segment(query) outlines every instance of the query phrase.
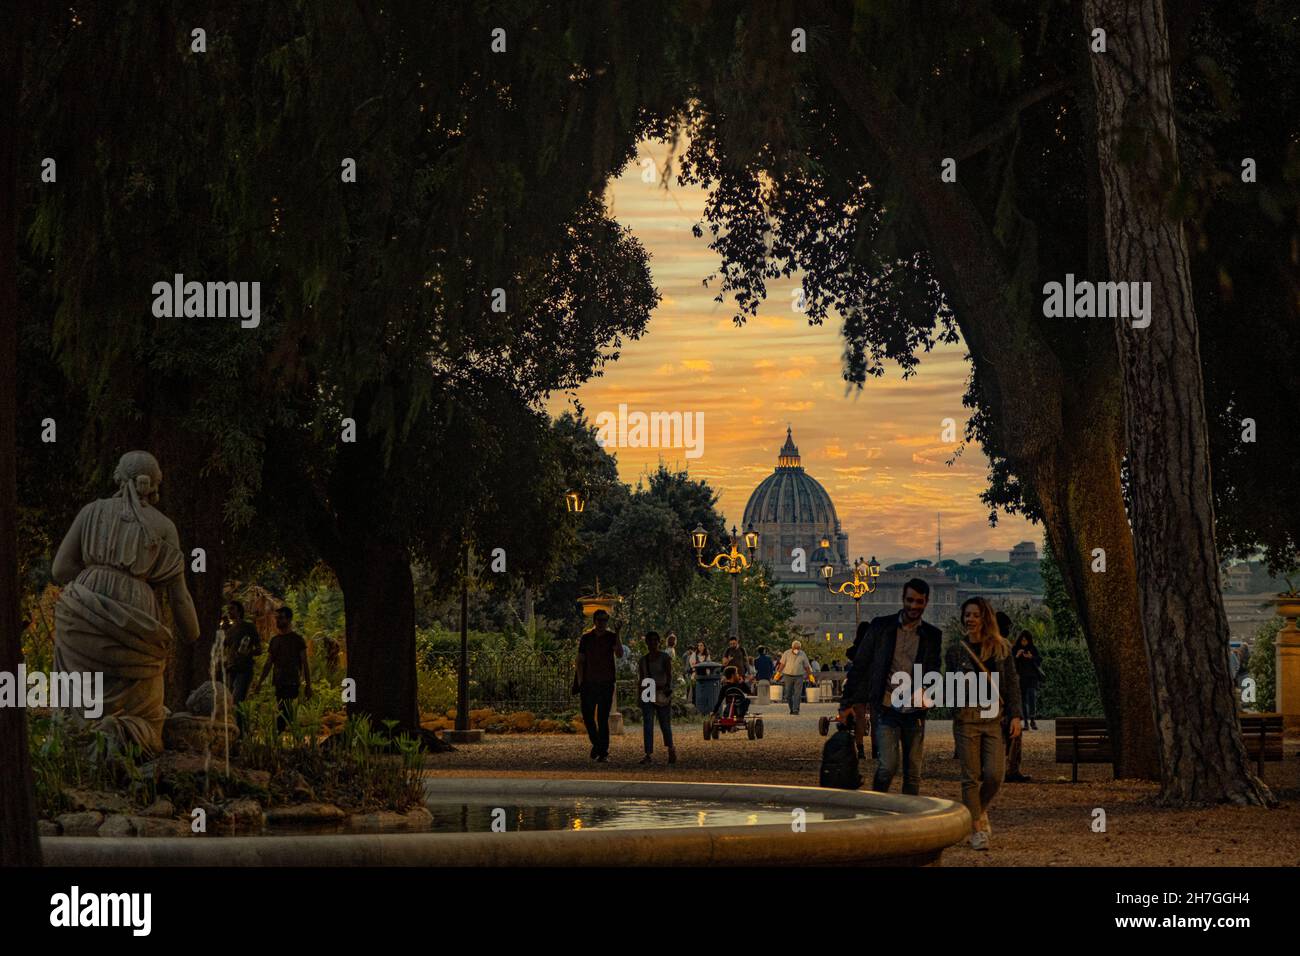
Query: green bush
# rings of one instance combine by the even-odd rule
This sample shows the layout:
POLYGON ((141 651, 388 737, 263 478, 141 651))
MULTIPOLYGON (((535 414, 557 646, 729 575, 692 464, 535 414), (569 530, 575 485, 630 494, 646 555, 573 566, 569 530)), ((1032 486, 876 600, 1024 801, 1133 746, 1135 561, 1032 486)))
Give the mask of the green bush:
POLYGON ((1049 719, 1063 716, 1104 717, 1095 671, 1086 644, 1082 641, 1054 638, 1045 638, 1036 642, 1043 657, 1044 680, 1040 687, 1038 701, 1038 715, 1049 719))
POLYGON ((1245 703, 1243 709, 1259 712, 1273 712, 1276 707, 1276 665, 1275 648, 1276 638, 1282 626, 1282 618, 1276 618, 1260 626, 1252 644, 1247 670, 1248 675, 1255 680, 1256 688, 1256 700, 1252 703, 1245 703))
MULTIPOLYGON (((1095 717, 1104 716, 1096 677, 1086 644, 1081 641, 1064 640, 1048 636, 1034 639, 1043 658, 1043 670, 1046 678, 1040 685, 1036 716, 1040 719, 1051 719, 1064 716, 1095 717)), ((931 719, 952 720, 954 708, 943 707, 930 712, 931 719)), ((955 644, 956 638, 949 640, 945 631, 944 661, 946 665, 948 647, 955 644)))
POLYGON ((417 673, 417 693, 419 710, 423 714, 427 713, 442 714, 457 705, 457 669, 451 661, 446 659, 438 659, 430 666, 420 666, 417 673))

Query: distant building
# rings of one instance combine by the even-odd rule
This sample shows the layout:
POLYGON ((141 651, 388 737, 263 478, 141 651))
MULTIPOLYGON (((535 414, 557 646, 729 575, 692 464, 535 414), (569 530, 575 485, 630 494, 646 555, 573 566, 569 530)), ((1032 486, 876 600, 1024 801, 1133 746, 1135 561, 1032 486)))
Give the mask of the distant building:
POLYGON ((1251 590, 1252 572, 1250 565, 1243 562, 1226 567, 1223 576, 1223 588, 1224 592, 1247 593, 1251 590))
MULTIPOLYGON (((744 511, 743 528, 753 527, 759 534, 759 557, 771 568, 773 580, 790 589, 795 610, 794 624, 811 640, 850 645, 856 636, 854 601, 846 596, 830 593, 819 571, 828 562, 835 567, 836 584, 851 576, 854 556, 850 556, 848 541, 831 498, 821 484, 805 471, 789 428, 774 471, 752 493, 744 511), (803 571, 792 571, 792 550, 803 548, 807 565, 803 571), (830 543, 827 549, 820 547, 823 537, 830 543)), ((860 610, 862 621, 901 608, 902 586, 909 578, 920 577, 931 584, 931 593, 926 618, 940 623, 957 613, 957 582, 934 568, 924 567, 906 571, 881 571, 874 591, 862 598, 860 610)))
POLYGON ((1024 541, 1019 543, 1010 550, 1009 555, 1009 561, 1013 564, 1018 564, 1037 563, 1039 559, 1035 543, 1030 541, 1024 541))

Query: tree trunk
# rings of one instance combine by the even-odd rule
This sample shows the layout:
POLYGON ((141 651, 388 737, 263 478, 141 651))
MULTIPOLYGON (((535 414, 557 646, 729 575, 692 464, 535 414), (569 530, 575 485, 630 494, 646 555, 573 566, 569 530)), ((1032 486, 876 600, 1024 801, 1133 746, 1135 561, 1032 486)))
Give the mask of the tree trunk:
POLYGON ((863 76, 842 68, 843 56, 818 58, 825 81, 834 87, 884 155, 915 206, 918 222, 944 290, 953 302, 962 333, 994 408, 998 442, 1017 473, 1031 482, 1044 508, 1053 546, 1060 550, 1062 575, 1077 605, 1097 673, 1116 751, 1116 775, 1157 779, 1158 771, 1153 747, 1154 723, 1148 684, 1140 683, 1146 651, 1133 614, 1136 585, 1131 543, 1125 543, 1127 523, 1119 479, 1120 448, 1113 428, 1110 442, 1090 433, 1107 414, 1105 394, 1092 380, 1106 365, 1067 376, 1053 352, 1032 325, 1032 302, 1018 300, 1005 271, 999 247, 977 209, 959 186, 939 180, 939 155, 920 143, 900 102, 876 90, 863 76), (1094 547, 1107 548, 1107 573, 1094 576, 1084 559, 1094 547))
POLYGON ((348 676, 356 681, 356 701, 348 704, 348 714, 367 714, 377 730, 385 720, 397 721, 395 730, 419 734, 414 612, 414 586, 407 548, 375 537, 349 541, 348 557, 341 567, 334 567, 345 601, 348 676))
POLYGON ((1122 495, 1120 469, 1120 407, 1112 389, 1114 376, 1098 376, 1075 383, 1079 389, 1066 401, 1066 433, 1072 437, 1037 462, 1031 481, 1039 495, 1045 528, 1067 590, 1075 606, 1089 648, 1114 749, 1116 778, 1158 779, 1159 770, 1146 648, 1137 628, 1137 581, 1133 545, 1122 495), (1105 571, 1094 571, 1094 548, 1105 551, 1105 571))
POLYGON ((201 473, 214 449, 178 424, 174 417, 164 415, 154 421, 149 439, 150 449, 158 459, 164 475, 160 508, 176 525, 183 555, 187 586, 193 599, 201 634, 192 644, 175 635, 165 678, 165 703, 172 711, 183 710, 190 692, 209 678, 211 650, 223 606, 226 563, 223 512, 228 486, 218 475, 201 473), (204 549, 206 568, 202 573, 192 571, 194 548, 204 549))
POLYGON ((1114 319, 1121 366, 1130 475, 1131 518, 1137 563, 1140 617, 1151 670, 1163 799, 1171 803, 1232 802, 1237 804, 1268 802, 1272 796, 1252 773, 1239 728, 1227 661, 1229 633, 1221 596, 1211 491, 1210 457, 1197 329, 1186 244, 1181 224, 1165 215, 1164 200, 1179 164, 1172 104, 1167 31, 1162 0, 1084 0, 1085 35, 1095 27, 1107 29, 1108 51, 1091 57, 1110 274, 1113 280, 1150 282, 1149 327, 1136 329, 1128 319, 1114 319))
MULTIPOLYGON (((17 437, 17 343, 18 298, 17 285, 17 184, 30 181, 30 169, 20 177, 17 167, 18 105, 21 71, 20 25, 27 22, 24 10, 17 12, 0 56, 0 176, 0 242, 4 243, 0 258, 0 670, 16 675, 21 656, 19 624, 20 604, 18 589, 16 459, 17 437)), ((32 866, 41 864, 40 845, 36 830, 34 792, 27 733, 26 710, 21 707, 0 707, 0 866, 32 866)))

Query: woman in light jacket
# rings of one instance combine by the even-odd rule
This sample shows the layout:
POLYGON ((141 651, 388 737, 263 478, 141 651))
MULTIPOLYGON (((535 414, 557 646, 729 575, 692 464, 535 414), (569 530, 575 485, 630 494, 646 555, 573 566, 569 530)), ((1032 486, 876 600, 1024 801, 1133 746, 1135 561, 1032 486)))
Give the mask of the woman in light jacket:
POLYGON ((993 609, 985 599, 976 596, 964 602, 960 612, 965 637, 948 651, 946 671, 974 674, 980 685, 996 677, 997 695, 986 712, 979 704, 957 708, 954 721, 954 735, 962 773, 961 786, 962 801, 969 810, 972 821, 971 846, 977 850, 988 850, 991 831, 987 810, 1001 787, 1005 770, 1005 754, 1002 725, 1003 707, 1010 718, 1008 732, 1013 739, 1021 734, 1021 696, 1010 644, 1000 633, 993 609))

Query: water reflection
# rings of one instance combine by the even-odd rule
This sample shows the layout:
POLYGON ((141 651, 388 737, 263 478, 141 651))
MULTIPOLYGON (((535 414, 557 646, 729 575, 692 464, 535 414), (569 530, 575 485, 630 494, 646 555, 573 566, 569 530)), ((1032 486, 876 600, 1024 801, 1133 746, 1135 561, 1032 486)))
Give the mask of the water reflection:
MULTIPOLYGON (((426 803, 433 816, 432 832, 491 832, 494 809, 503 808, 511 830, 528 832, 554 830, 589 830, 790 824, 792 807, 778 804, 741 805, 687 800, 574 797, 547 797, 532 801, 505 801, 498 803, 476 799, 469 803, 464 798, 440 797, 426 803)), ((806 822, 855 819, 871 815, 867 811, 839 808, 807 808, 806 822)))

